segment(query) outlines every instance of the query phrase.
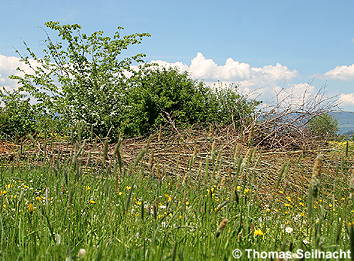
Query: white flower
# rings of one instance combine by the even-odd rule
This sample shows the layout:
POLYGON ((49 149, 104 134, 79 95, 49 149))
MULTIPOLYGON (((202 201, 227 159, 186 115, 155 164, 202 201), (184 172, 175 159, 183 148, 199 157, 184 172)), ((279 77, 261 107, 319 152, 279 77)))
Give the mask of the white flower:
POLYGON ((293 232, 293 228, 291 227, 286 227, 285 230, 285 232, 290 234, 291 233, 293 232))
POLYGON ((86 250, 84 249, 80 249, 77 255, 79 258, 82 257, 84 257, 86 254, 86 250))
POLYGON ((306 245, 310 243, 308 240, 304 239, 302 242, 306 245))
POLYGON ((55 234, 55 241, 58 246, 61 242, 61 236, 59 234, 55 234))

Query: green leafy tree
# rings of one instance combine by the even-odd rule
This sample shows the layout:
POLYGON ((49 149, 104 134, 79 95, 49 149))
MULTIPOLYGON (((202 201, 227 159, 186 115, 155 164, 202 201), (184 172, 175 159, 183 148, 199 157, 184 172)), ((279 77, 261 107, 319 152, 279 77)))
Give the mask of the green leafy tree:
POLYGON ((19 54, 23 62, 30 68, 30 72, 22 70, 23 76, 11 76, 11 78, 17 80, 20 85, 19 91, 27 92, 46 113, 58 116, 70 126, 75 126, 82 124, 92 127, 95 133, 102 136, 106 135, 111 127, 119 127, 125 110, 125 101, 130 85, 143 70, 137 70, 131 65, 140 65, 143 61, 144 54, 139 54, 129 57, 124 52, 129 46, 141 43, 143 37, 150 36, 146 33, 127 35, 122 36, 120 32, 123 28, 119 27, 112 37, 107 36, 101 31, 95 32, 90 35, 81 32, 81 26, 77 24, 69 25, 61 25, 57 22, 46 22, 46 27, 56 32, 59 39, 55 41, 48 34, 43 58, 38 57, 26 44, 27 56, 19 54))
POLYGON ((25 96, 19 92, 15 91, 9 92, 4 89, 0 91, 0 98, 3 104, 0 108, 0 137, 4 139, 13 139, 16 141, 28 134, 35 132, 36 121, 34 117, 36 114, 30 102, 29 98, 25 98, 25 96))
POLYGON ((158 126, 168 124, 177 127, 184 127, 194 125, 204 125, 212 123, 221 124, 228 124, 233 123, 236 125, 240 124, 240 119, 246 115, 250 115, 259 103, 254 101, 249 101, 235 91, 228 89, 215 90, 206 86, 202 83, 194 80, 185 72, 181 72, 174 68, 158 68, 154 67, 144 72, 134 88, 132 88, 129 94, 129 98, 130 110, 125 114, 124 127, 124 132, 132 134, 143 134, 155 130, 158 126))
POLYGON ((308 127, 312 134, 316 135, 317 136, 326 138, 330 137, 334 137, 337 133, 338 129, 338 123, 336 119, 335 119, 327 113, 325 113, 314 117, 309 121, 308 126, 308 127))

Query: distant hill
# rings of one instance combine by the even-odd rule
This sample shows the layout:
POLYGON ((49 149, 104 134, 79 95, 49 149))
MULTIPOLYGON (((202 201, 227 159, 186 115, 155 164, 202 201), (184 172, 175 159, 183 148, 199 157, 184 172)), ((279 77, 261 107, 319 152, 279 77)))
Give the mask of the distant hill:
POLYGON ((338 121, 339 125, 339 134, 345 135, 349 135, 354 134, 354 112, 331 112, 330 115, 336 119, 338 121))

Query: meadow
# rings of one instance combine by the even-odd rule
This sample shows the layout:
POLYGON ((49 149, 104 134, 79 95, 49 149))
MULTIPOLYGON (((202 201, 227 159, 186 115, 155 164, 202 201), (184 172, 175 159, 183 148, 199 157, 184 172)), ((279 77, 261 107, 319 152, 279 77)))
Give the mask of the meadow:
MULTIPOLYGON (((85 161, 85 144, 79 144, 70 148, 70 154, 49 157, 56 150, 42 150, 30 156, 30 146, 17 147, 10 156, 3 157, 0 172, 0 260, 234 260, 233 251, 237 248, 244 252, 240 260, 248 260, 244 249, 255 249, 259 251, 289 251, 294 252, 298 249, 328 251, 353 250, 353 210, 352 185, 353 143, 331 143, 327 150, 276 154, 240 144, 236 144, 228 149, 223 143, 211 142, 204 152, 188 144, 189 153, 183 152, 185 160, 170 162, 158 157, 157 143, 142 139, 131 157, 125 149, 129 144, 108 145, 104 142, 97 153, 87 152, 85 161)), ((166 140, 158 144, 169 144, 166 140)))

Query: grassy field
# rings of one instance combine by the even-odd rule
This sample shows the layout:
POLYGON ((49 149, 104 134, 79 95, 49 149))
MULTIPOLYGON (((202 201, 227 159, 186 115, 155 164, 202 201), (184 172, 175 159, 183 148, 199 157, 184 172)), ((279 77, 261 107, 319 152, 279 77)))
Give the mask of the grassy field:
MULTIPOLYGON (((150 170, 140 163, 147 152, 144 148, 128 166, 124 166, 118 157, 109 171, 103 167, 86 169, 77 162, 75 156, 66 161, 44 162, 40 165, 23 162, 19 163, 6 161, 0 169, 0 256, 2 260, 206 260, 234 260, 233 249, 255 249, 259 251, 289 251, 318 249, 324 251, 350 250, 353 246, 353 201, 350 188, 350 171, 352 160, 340 143, 336 151, 325 154, 325 160, 313 154, 304 164, 310 165, 311 173, 300 172, 292 173, 293 180, 310 174, 311 179, 303 187, 309 193, 298 193, 289 189, 283 179, 289 178, 284 173, 288 171, 289 166, 285 164, 278 171, 273 173, 276 186, 270 187, 265 196, 265 187, 260 193, 262 174, 270 167, 262 165, 261 151, 252 156, 236 154, 229 160, 235 163, 230 173, 222 171, 220 158, 211 151, 206 164, 198 163, 194 156, 190 159, 189 166, 199 164, 198 170, 188 169, 184 175, 167 175, 161 170, 150 170), (337 185, 325 184, 323 179, 333 163, 327 159, 334 159, 337 163, 333 173, 337 185), (259 175, 257 179, 253 178, 255 169, 259 175)), ((296 157, 297 165, 304 159, 296 157)), ((248 260, 244 251, 242 259, 248 260)))

